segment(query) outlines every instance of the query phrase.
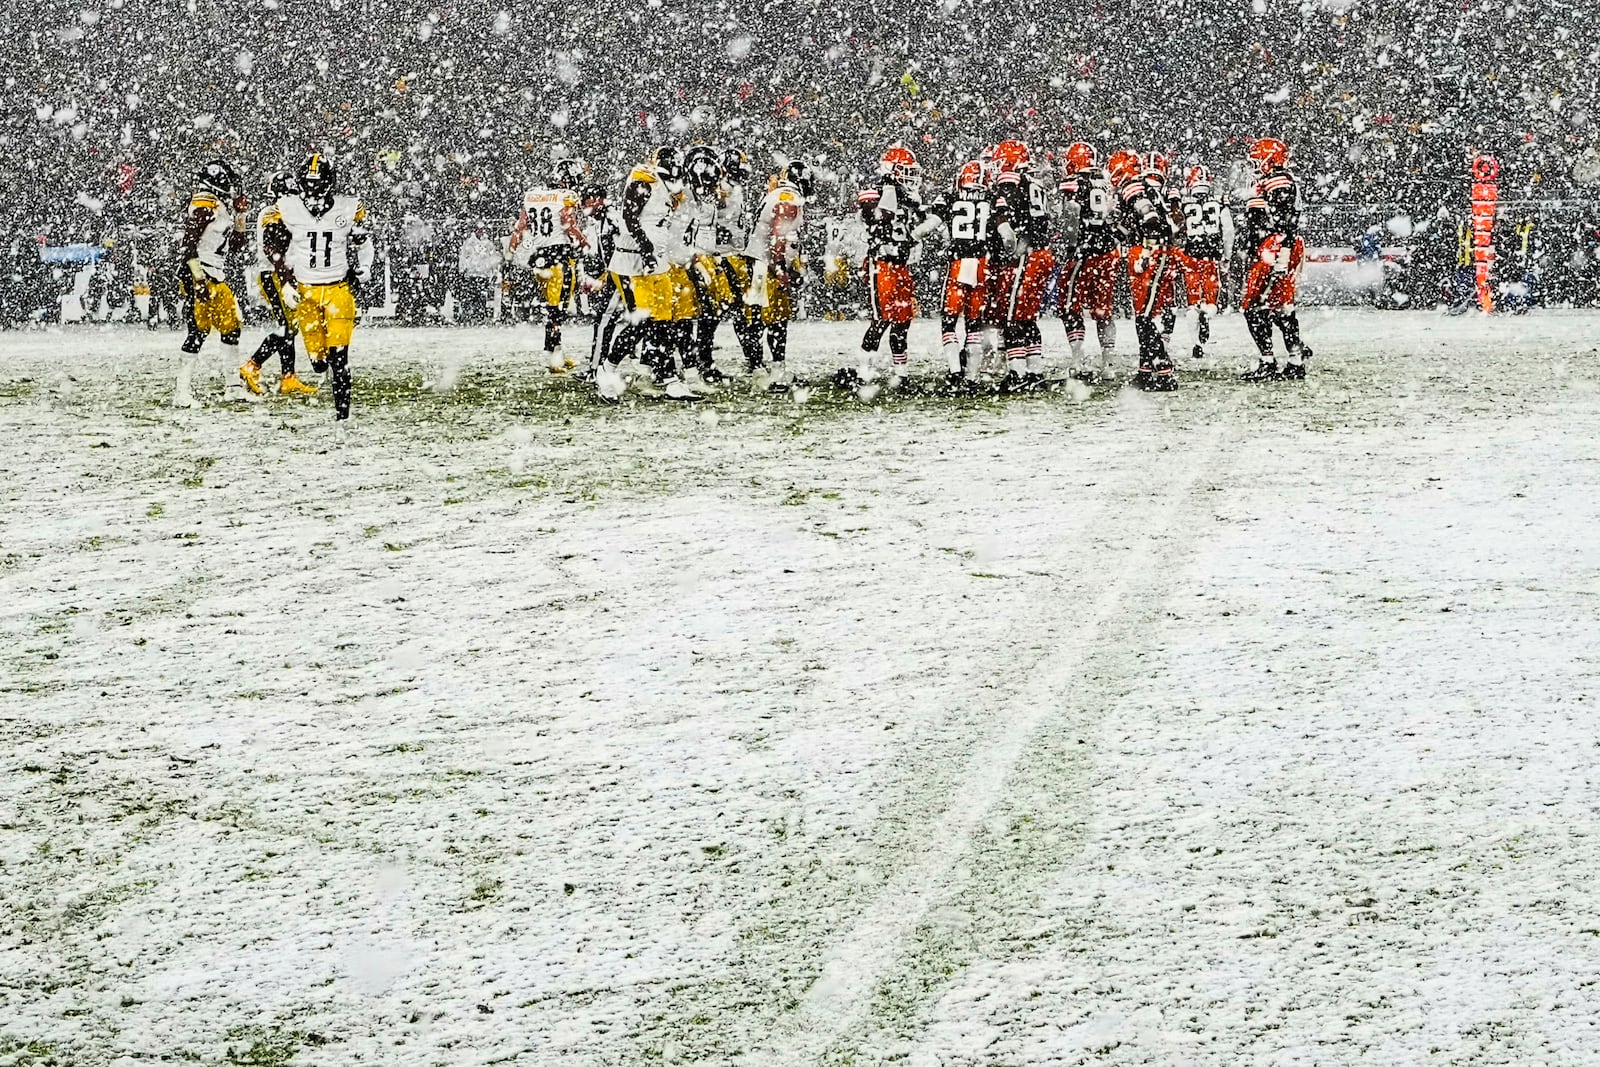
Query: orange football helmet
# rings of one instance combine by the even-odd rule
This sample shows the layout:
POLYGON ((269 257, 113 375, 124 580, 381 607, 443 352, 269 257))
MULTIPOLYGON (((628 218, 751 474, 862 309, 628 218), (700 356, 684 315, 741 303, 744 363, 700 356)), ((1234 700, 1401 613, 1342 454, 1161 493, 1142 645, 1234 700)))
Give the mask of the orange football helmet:
POLYGON ((978 160, 973 160, 962 165, 958 171, 954 185, 957 192, 983 188, 989 184, 989 175, 984 163, 978 160))
POLYGON ((1203 165, 1194 165, 1187 170, 1185 178, 1186 187, 1191 189, 1200 186, 1212 186, 1213 178, 1209 169, 1203 165))
POLYGON ((1164 181, 1170 168, 1170 161, 1166 155, 1158 151, 1153 151, 1146 154, 1143 160, 1143 166, 1146 174, 1152 175, 1164 181))
POLYGON ((995 146, 993 154, 994 163, 1001 172, 1015 172, 1026 168, 1030 161, 1029 151, 1025 143, 1015 140, 1006 140, 995 146))
POLYGON ((1259 172, 1264 173, 1277 167, 1286 166, 1289 158, 1290 148, 1282 141, 1272 138, 1263 138, 1254 141, 1249 150, 1249 157, 1259 172))
POLYGON ((1099 159, 1098 154, 1094 147, 1084 142, 1077 142, 1067 147, 1064 154, 1065 168, 1069 174, 1092 169, 1098 165, 1099 159))
POLYGON ((1123 149, 1112 154, 1107 163, 1107 168, 1113 182, 1119 186, 1139 177, 1142 170, 1142 164, 1138 153, 1128 149, 1123 149))
POLYGON ((915 155, 909 147, 897 143, 886 150, 880 160, 880 174, 889 175, 902 180, 914 178, 920 175, 920 167, 915 155))

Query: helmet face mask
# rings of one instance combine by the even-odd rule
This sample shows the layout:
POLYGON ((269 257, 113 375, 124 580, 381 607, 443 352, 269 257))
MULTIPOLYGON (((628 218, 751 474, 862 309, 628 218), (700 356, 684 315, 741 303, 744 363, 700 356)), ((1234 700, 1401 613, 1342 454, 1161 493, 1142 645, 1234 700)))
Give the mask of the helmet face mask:
POLYGON ((723 174, 729 181, 740 183, 749 181, 753 172, 748 156, 743 150, 737 147, 733 147, 726 150, 721 161, 721 169, 723 174))
POLYGON ((331 203, 336 187, 336 169, 331 161, 319 153, 314 153, 305 160, 300 169, 295 181, 302 199, 309 204, 314 202, 331 203))
POLYGON ((915 155, 910 148, 902 144, 895 144, 885 151, 879 163, 880 174, 892 177, 899 182, 911 182, 920 180, 921 170, 915 155))
POLYGON ((706 146, 697 146, 690 149, 684 159, 684 176, 689 186, 698 192, 705 193, 715 191, 719 185, 722 177, 722 169, 714 149, 706 146))
POLYGON ((1143 160, 1144 173, 1158 183, 1164 183, 1170 167, 1168 158, 1162 153, 1158 151, 1153 151, 1146 154, 1143 160))

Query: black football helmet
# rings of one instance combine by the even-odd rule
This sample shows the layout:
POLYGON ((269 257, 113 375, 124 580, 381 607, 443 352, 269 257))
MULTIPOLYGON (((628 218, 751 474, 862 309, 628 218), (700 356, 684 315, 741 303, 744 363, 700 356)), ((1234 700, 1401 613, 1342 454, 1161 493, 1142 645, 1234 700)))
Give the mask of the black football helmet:
POLYGON ((805 199, 809 200, 815 197, 816 191, 815 175, 809 165, 802 160, 792 160, 786 167, 783 173, 783 179, 797 188, 805 199))
POLYGON ((242 184, 239 176, 232 166, 222 159, 215 159, 205 163, 196 176, 197 184, 218 194, 231 197, 239 195, 242 184))
POLYGON ((556 188, 567 189, 578 189, 588 176, 589 168, 580 158, 561 158, 555 162, 552 172, 552 183, 556 188))
POLYGON ((669 183, 677 183, 683 180, 683 170, 681 156, 676 148, 669 146, 661 146, 654 151, 651 158, 651 163, 658 177, 669 183))
POLYGON ((684 157, 684 175, 690 186, 700 192, 714 191, 720 183, 722 172, 715 149, 708 146, 700 145, 690 148, 684 157))
POLYGON ((331 201, 337 187, 337 176, 336 169, 331 159, 321 153, 313 153, 301 165, 295 180, 302 198, 308 201, 331 201))
POLYGON ((266 193, 269 198, 274 199, 293 194, 298 191, 293 174, 288 171, 278 171, 269 176, 266 185, 266 193))
POLYGON ((722 172, 728 180, 737 183, 748 182, 752 176, 753 170, 748 155, 741 148, 731 147, 725 151, 721 163, 722 172))

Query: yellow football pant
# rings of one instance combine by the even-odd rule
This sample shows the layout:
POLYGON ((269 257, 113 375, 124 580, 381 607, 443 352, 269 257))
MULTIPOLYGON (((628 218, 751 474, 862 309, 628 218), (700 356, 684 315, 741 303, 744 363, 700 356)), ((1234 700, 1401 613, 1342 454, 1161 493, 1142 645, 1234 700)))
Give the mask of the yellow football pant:
POLYGON ((302 284, 298 286, 300 301, 294 311, 294 320, 300 331, 308 353, 314 361, 322 362, 329 348, 349 346, 356 318, 356 309, 354 297, 348 284, 344 282, 326 284, 302 284))

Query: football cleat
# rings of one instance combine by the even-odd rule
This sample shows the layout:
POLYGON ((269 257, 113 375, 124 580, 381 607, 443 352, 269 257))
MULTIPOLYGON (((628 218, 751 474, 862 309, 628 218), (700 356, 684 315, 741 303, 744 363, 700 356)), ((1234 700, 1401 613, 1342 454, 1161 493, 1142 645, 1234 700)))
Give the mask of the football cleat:
POLYGON ((1304 362, 1290 362, 1285 365, 1282 370, 1281 375, 1284 380, 1296 380, 1303 381, 1306 377, 1306 366, 1304 362))
POLYGON ((282 376, 278 386, 278 396, 300 396, 307 397, 316 395, 318 391, 316 386, 300 380, 296 374, 290 373, 282 376))
POLYGON ((613 403, 619 401, 626 389, 626 382, 616 366, 606 361, 595 373, 596 392, 601 400, 613 403))
POLYGON ((260 383, 260 366, 252 361, 248 361, 238 368, 238 375, 245 388, 251 393, 257 395, 263 395, 264 391, 260 383))
POLYGON ((1254 370, 1247 372, 1240 377, 1242 381, 1254 383, 1265 383, 1279 380, 1281 376, 1278 364, 1272 360, 1262 360, 1254 370))
POLYGON ((693 401, 701 399, 682 378, 673 377, 661 383, 662 393, 667 399, 677 401, 693 401))

